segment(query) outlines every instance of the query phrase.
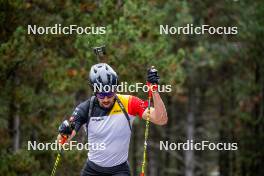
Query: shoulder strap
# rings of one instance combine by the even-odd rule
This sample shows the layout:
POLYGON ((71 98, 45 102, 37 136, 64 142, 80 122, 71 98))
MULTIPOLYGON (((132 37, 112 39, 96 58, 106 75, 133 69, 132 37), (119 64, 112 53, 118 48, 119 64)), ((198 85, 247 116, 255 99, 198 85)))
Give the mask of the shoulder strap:
POLYGON ((128 114, 124 106, 118 97, 117 95, 116 98, 117 102, 125 116, 128 122, 130 129, 131 132, 132 130, 132 128, 130 123, 130 119, 128 114))
POLYGON ((92 115, 92 112, 94 104, 95 96, 94 95, 90 98, 89 107, 88 113, 87 116, 87 120, 86 127, 85 131, 88 137, 88 127, 90 119, 92 115))
POLYGON ((87 122, 89 123, 90 118, 92 114, 92 110, 94 105, 95 96, 93 95, 90 100, 89 105, 88 117, 88 121, 87 122))

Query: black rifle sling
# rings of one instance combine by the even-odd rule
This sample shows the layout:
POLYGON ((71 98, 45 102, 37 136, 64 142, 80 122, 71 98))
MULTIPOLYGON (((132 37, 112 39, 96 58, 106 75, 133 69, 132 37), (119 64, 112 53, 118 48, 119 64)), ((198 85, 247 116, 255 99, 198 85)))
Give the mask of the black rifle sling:
POLYGON ((124 106, 118 97, 117 95, 116 98, 117 102, 124 114, 128 122, 130 129, 131 132, 132 130, 132 128, 130 123, 130 119, 128 114, 124 106))

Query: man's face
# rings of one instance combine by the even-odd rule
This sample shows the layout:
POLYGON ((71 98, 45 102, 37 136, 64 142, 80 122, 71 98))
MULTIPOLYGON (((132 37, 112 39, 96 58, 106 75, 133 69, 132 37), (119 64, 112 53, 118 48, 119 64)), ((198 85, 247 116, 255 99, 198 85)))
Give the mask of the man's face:
POLYGON ((107 93, 96 93, 96 96, 99 102, 100 106, 104 108, 108 108, 112 107, 113 103, 114 105, 115 96, 115 92, 111 92, 107 93))

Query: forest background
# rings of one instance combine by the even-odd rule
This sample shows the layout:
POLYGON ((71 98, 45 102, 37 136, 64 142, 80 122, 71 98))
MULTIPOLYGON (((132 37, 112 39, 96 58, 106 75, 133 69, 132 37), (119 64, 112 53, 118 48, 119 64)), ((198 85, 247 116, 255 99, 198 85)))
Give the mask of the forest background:
MULTIPOLYGON (((111 65, 117 72, 121 80, 132 84, 146 81, 146 69, 155 64, 161 77, 161 84, 172 84, 172 93, 160 93, 167 107, 169 120, 167 126, 150 125, 150 132, 147 167, 147 175, 154 176, 262 176, 264 160, 264 57, 264 1, 228 0, 214 1, 210 0, 198 1, 152 0, 148 1, 124 0, 110 1, 71 0, 43 1, 31 0, 0 0, 0 145, 0 175, 10 176, 17 175, 32 175, 45 176, 50 174, 56 157, 56 151, 27 151, 28 141, 49 142, 56 140, 58 125, 70 116, 75 106, 92 94, 86 79, 90 66, 98 62, 90 48, 104 44, 107 48, 107 57, 104 61, 111 65), (189 139, 197 141, 207 140, 213 142, 238 142, 238 151, 184 151, 180 150, 170 151, 159 151, 159 141, 184 142, 189 139), (54 24, 86 26, 107 26, 106 35, 27 35, 28 24, 43 26, 54 26, 54 24), (186 24, 220 26, 238 26, 238 35, 160 35, 159 28, 161 24, 173 26, 185 26, 186 24)), ((144 121, 136 120, 131 141, 129 159, 133 176, 139 174, 143 151, 144 121)), ((58 175, 78 175, 87 157, 87 151, 66 151, 57 170, 58 175)), ((132 93, 143 99, 148 98, 145 92, 132 93)), ((85 141, 86 137, 83 133, 76 138, 80 141, 85 141)))

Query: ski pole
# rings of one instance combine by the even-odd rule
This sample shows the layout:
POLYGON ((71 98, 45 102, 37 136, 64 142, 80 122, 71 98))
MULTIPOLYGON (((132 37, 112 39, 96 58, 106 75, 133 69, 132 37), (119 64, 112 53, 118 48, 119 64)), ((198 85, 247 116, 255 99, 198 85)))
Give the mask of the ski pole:
MULTIPOLYGON (((64 150, 59 150, 59 154, 58 152, 54 165, 51 175, 51 176, 55 176, 55 173, 59 162, 61 158, 62 152, 64 150)), ((68 137, 64 135, 62 135, 62 138, 59 142, 62 146, 66 141, 68 137)))
MULTIPOLYGON (((144 176, 145 174, 145 169, 147 154, 147 142, 149 134, 149 128, 150 112, 150 108, 152 96, 152 86, 148 81, 147 84, 149 89, 148 92, 148 107, 147 116, 145 129, 144 140, 144 144, 143 159, 142 163, 141 172, 140 176, 144 176)), ((154 69, 154 66, 152 66, 151 69, 154 69)))

